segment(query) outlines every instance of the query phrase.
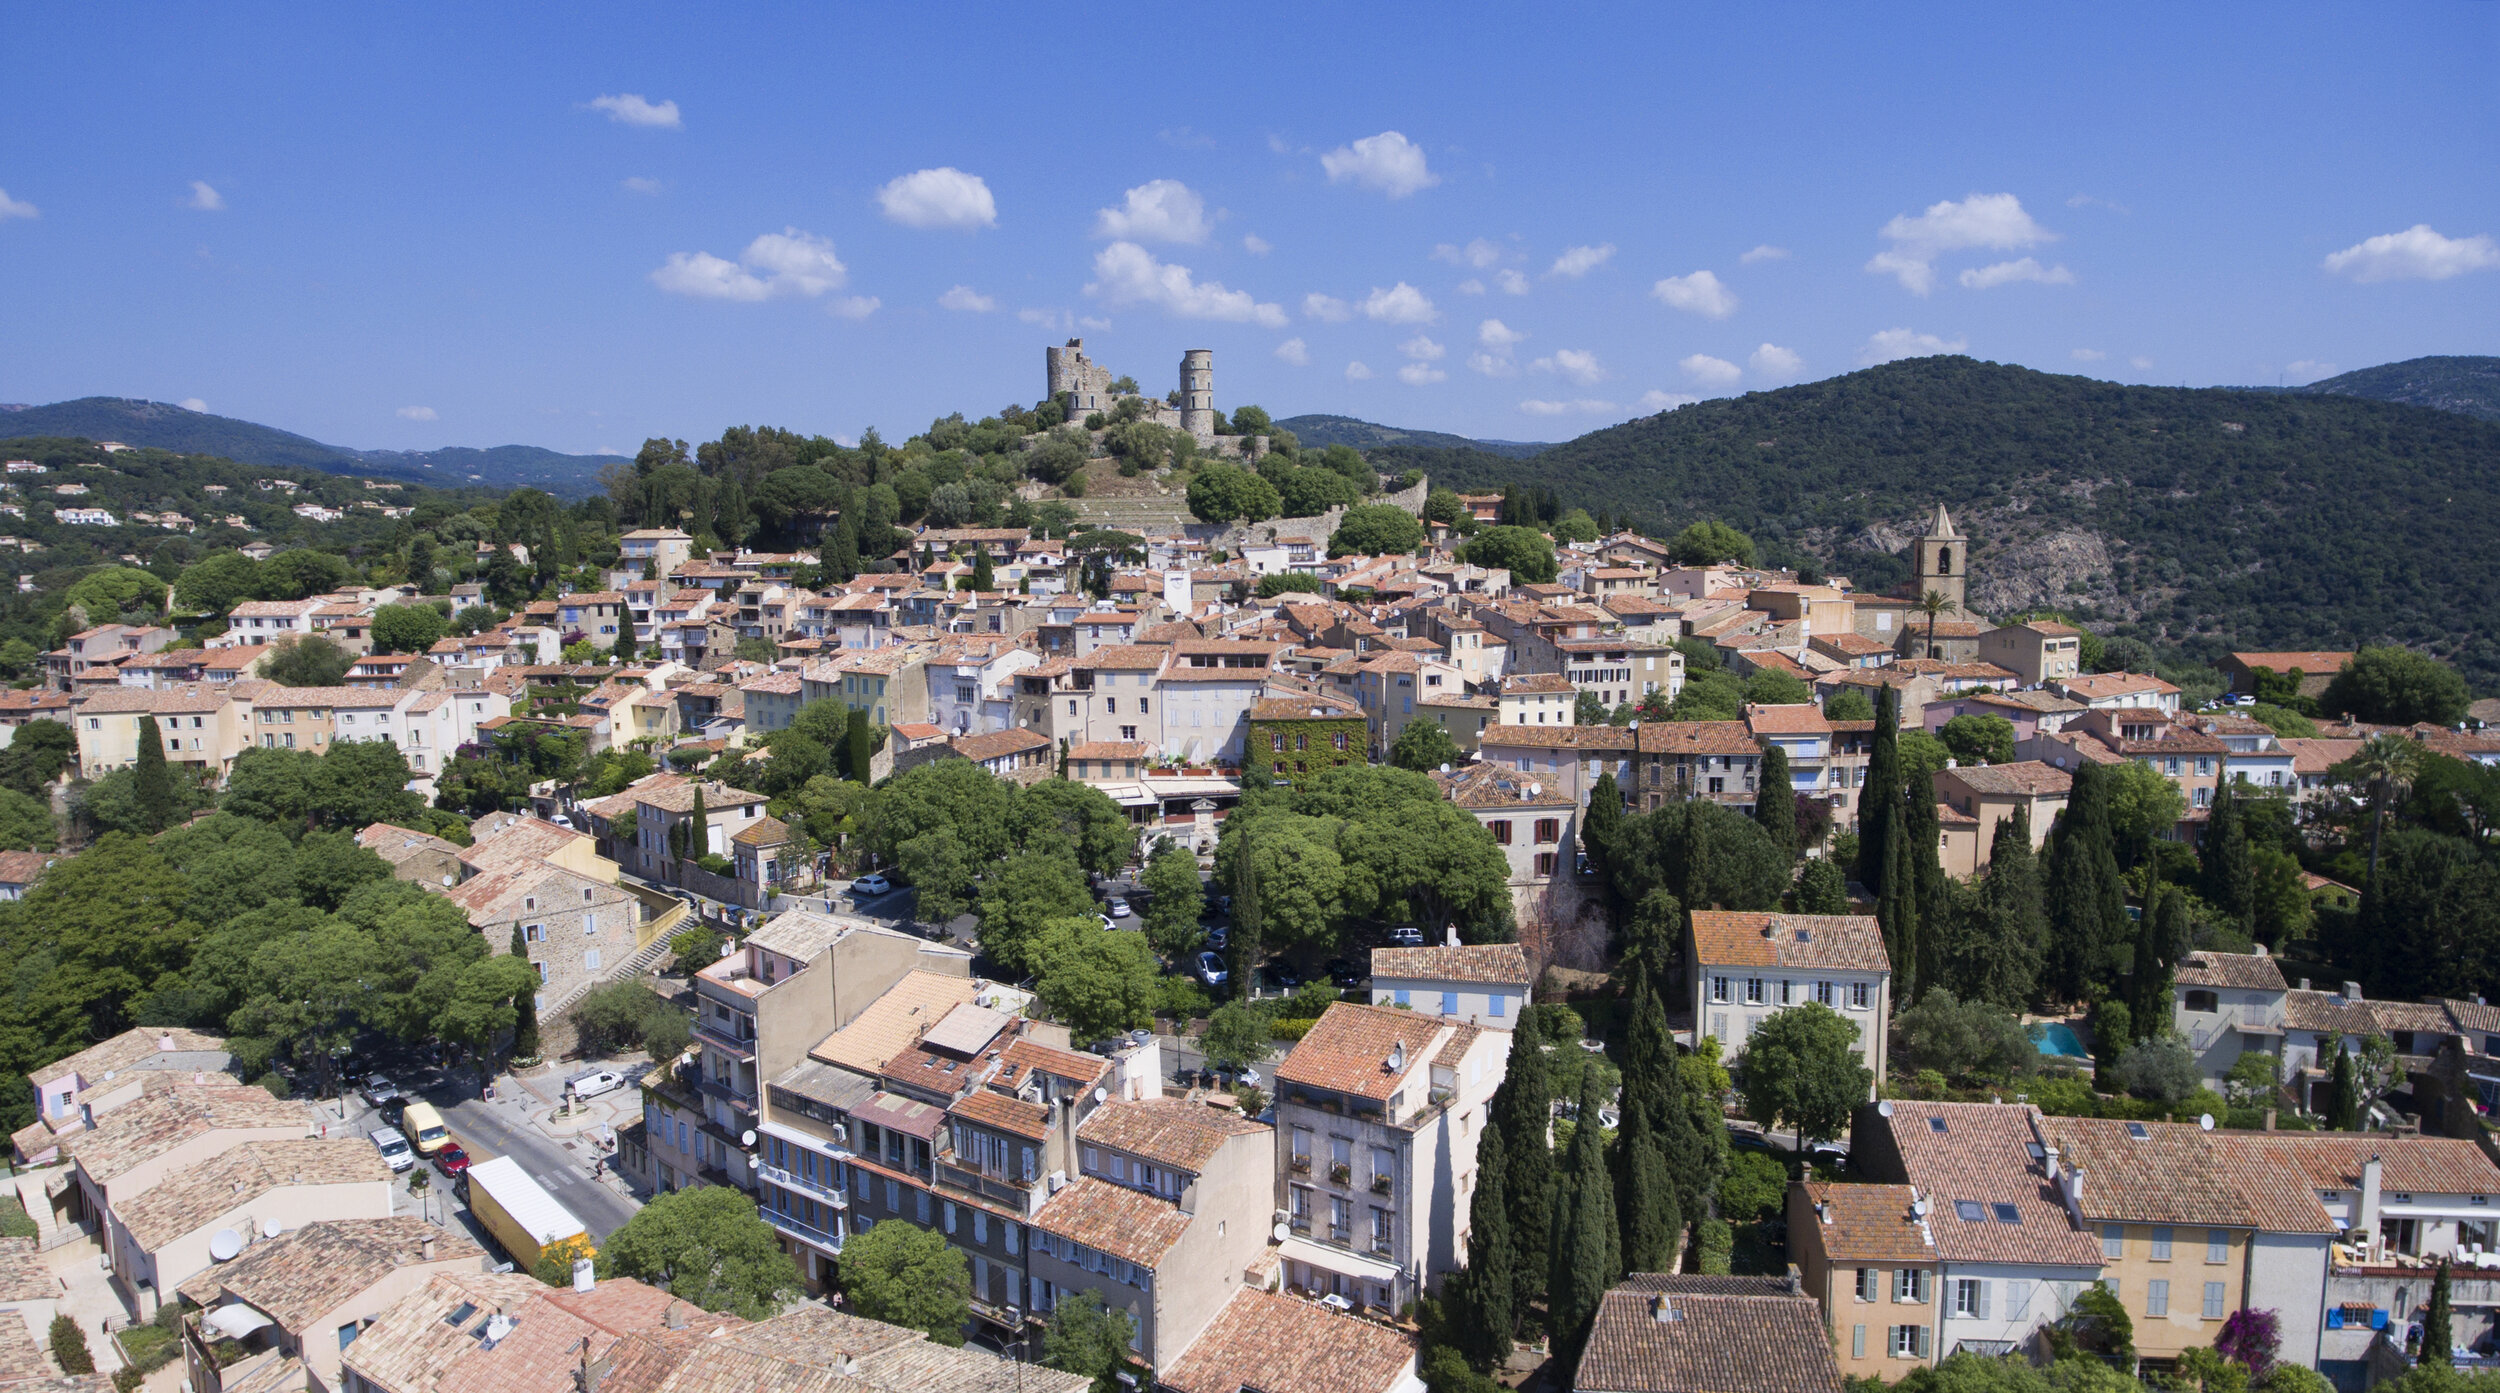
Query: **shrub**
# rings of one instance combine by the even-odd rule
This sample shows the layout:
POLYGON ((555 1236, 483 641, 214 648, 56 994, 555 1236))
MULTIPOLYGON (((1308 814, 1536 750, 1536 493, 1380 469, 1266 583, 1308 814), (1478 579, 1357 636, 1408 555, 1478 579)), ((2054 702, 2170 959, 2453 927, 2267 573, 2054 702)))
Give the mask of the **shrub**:
POLYGON ((2183 1043, 2171 1037, 2156 1037, 2131 1046, 2119 1057, 2114 1071, 2118 1084, 2136 1097, 2167 1104, 2180 1102, 2199 1090, 2199 1074, 2193 1057, 2183 1043))
POLYGON ((79 1323, 66 1314, 56 1314, 49 1328, 49 1341, 55 1360, 65 1373, 74 1375, 91 1374, 95 1369, 91 1352, 79 1323))
POLYGON ((1960 1000, 1943 987, 1931 988, 1914 1006, 1896 1016, 1892 1028, 1896 1055, 1912 1070, 1933 1070, 1955 1080, 2015 1078, 2032 1072, 2039 1054, 2016 1016, 1984 1000, 1960 1000))
POLYGON ((1731 1270, 1734 1246, 1733 1229, 1724 1219, 1704 1219, 1699 1225, 1697 1241, 1699 1270, 1707 1275, 1727 1275, 1731 1270))
POLYGON ((0 1199, 0 1237, 21 1238, 35 1238, 40 1236, 39 1228, 15 1197, 0 1199))
POLYGON ((1758 1151, 1740 1151, 1732 1154, 1717 1189, 1718 1208, 1721 1216, 1731 1223, 1750 1223, 1776 1213, 1784 1201, 1788 1179, 1786 1167, 1773 1157, 1758 1151))
POLYGON ((291 1082, 284 1076, 273 1071, 264 1074, 254 1080, 254 1086, 265 1089, 274 1097, 281 1099, 289 1098, 291 1091, 291 1082))
POLYGON ((1317 1022, 1315 1018, 1279 1019, 1270 1022, 1269 1033, 1271 1039, 1290 1042, 1299 1042, 1317 1022))

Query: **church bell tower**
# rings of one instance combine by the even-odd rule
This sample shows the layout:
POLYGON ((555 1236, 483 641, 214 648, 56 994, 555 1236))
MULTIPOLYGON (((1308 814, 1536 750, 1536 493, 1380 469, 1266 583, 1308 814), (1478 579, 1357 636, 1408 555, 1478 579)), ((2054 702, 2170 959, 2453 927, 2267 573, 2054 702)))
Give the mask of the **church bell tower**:
POLYGON ((1953 612, 1967 616, 1965 591, 1968 567, 1968 542, 1956 529, 1943 505, 1939 502, 1926 532, 1916 543, 1916 576, 1912 596, 1917 598, 1932 590, 1940 593, 1953 603, 1953 612))

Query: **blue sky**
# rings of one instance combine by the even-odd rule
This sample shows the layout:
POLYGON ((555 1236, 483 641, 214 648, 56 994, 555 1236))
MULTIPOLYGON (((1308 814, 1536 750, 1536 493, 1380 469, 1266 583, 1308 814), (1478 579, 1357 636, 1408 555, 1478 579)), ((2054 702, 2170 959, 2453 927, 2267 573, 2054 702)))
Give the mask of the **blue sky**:
POLYGON ((1683 400, 1830 376, 1891 355, 1943 350, 2132 382, 2290 382, 2427 353, 2500 353, 2500 2, 2432 0, 2410 6, 1748 7, 694 7, 9 7, 0 42, 15 58, 0 144, 0 401, 44 402, 98 393, 184 401, 356 447, 529 443, 582 452, 765 422, 846 436, 1039 397, 1042 346, 1081 333, 1095 357, 1160 391, 1185 347, 1215 349, 1217 400, 1516 439, 1558 439, 1683 400))

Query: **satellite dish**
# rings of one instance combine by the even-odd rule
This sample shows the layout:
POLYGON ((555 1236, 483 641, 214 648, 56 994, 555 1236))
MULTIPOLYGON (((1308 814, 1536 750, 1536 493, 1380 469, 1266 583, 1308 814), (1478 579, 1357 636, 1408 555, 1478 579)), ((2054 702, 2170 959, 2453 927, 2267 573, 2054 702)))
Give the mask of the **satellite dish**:
POLYGON ((230 1228, 218 1230, 211 1238, 209 1251, 212 1259, 218 1262, 230 1261, 241 1253, 245 1241, 242 1235, 230 1228))
POLYGON ((752 1128, 742 1132, 741 1145, 748 1148, 755 1147, 757 1140, 757 1134, 752 1128))
POLYGON ((1912 1208, 1914 1214, 1923 1219, 1929 1212, 1929 1201, 1921 1199, 1914 1202, 1912 1208))
POLYGON ((1290 1237, 1290 1226, 1285 1223, 1279 1223, 1274 1226, 1273 1235, 1276 1241, 1281 1243, 1290 1237))
POLYGON ((1880 1116, 1887 1118, 1893 1116, 1894 1109, 1891 1100, 1881 1100, 1876 1107, 1880 1116))
POLYGON ((263 1219, 260 1226, 262 1236, 267 1239, 273 1239, 279 1236, 282 1231, 281 1221, 275 1215, 263 1219))
POLYGON ((1107 1098, 1107 1093, 1105 1089, 1098 1086, 1093 1092, 1094 1099, 1098 1104, 1104 1102, 1107 1098))
POLYGON ((2215 1119, 2211 1113, 2200 1114, 2199 1123, 2200 1128, 2207 1131, 2213 1130, 2215 1126, 2215 1119))
POLYGON ((737 949, 737 944, 725 941, 721 945, 719 956, 723 959, 733 955, 737 949))

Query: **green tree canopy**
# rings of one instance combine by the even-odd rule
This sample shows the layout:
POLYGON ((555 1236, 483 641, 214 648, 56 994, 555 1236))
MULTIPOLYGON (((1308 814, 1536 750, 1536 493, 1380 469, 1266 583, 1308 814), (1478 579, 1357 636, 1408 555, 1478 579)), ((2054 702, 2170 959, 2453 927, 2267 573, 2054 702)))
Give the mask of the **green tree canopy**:
MULTIPOLYGON (((263 671, 268 680, 290 687, 327 687, 340 685, 354 660, 353 655, 324 634, 309 634, 281 640, 273 646, 263 671)), ((302 554, 282 552, 281 556, 302 554)))
POLYGON ((1873 1077, 1855 1053, 1859 1030, 1849 1019, 1816 1002, 1786 1008, 1766 1019, 1746 1043, 1741 1090, 1748 1117, 1767 1128, 1787 1127, 1812 1140, 1839 1136, 1853 1110, 1868 1099, 1873 1077))
POLYGON ((1955 758, 1965 764, 2003 764, 2015 761, 2015 731, 2011 721, 1999 716, 1968 713, 1948 719, 1936 734, 1955 758))
POLYGON ((1278 516, 1284 504, 1275 485, 1253 471, 1220 463, 1208 463, 1197 469, 1191 477, 1185 498, 1192 515, 1202 522, 1220 524, 1238 521, 1255 522, 1278 516))
POLYGON ((1031 956, 1038 959, 1037 994, 1043 1005, 1081 1041, 1090 1042, 1150 1024, 1159 994, 1160 967, 1141 934, 1104 928, 1091 914, 1054 920, 1043 927, 1031 956))
POLYGON ((1455 742, 1446 729, 1437 721, 1419 718, 1409 721, 1392 744, 1389 754, 1390 763, 1401 769, 1428 773, 1437 769, 1458 764, 1462 758, 1455 742))
POLYGON ((387 654, 423 654, 446 633, 448 623, 442 613, 430 605, 416 604, 392 604, 378 607, 374 612, 371 629, 375 652, 387 654))
POLYGON ((1670 545, 1675 560, 1690 567, 1731 561, 1743 565, 1753 565, 1756 546, 1748 536, 1725 523, 1713 519, 1694 522, 1681 531, 1670 545))
POLYGON ((128 566, 111 566, 89 572, 68 589, 66 597, 69 604, 85 611, 94 623, 110 622, 124 612, 139 612, 154 616, 163 610, 168 591, 166 584, 148 571, 128 566))
POLYGON ((939 1234, 898 1219, 887 1219, 849 1239, 837 1261, 838 1280, 852 1310, 866 1318, 922 1331, 935 1343, 959 1348, 964 1342, 963 1326, 969 1321, 970 1272, 966 1257, 939 1234))
POLYGON ((1509 570, 1514 584, 1538 584, 1554 582, 1559 570, 1551 538, 1533 528, 1522 526, 1492 526, 1477 533, 1458 548, 1456 558, 1464 563, 1509 570))
POLYGON ((1051 1368, 1092 1378, 1091 1393, 1119 1393, 1118 1375, 1128 1369, 1130 1343, 1136 1331, 1128 1312, 1109 1310, 1098 1293, 1089 1290, 1073 1292, 1058 1302, 1042 1335, 1041 1362, 1051 1368))
POLYGON ((1204 905, 1203 885, 1194 852, 1177 841, 1165 839, 1158 844, 1141 874, 1141 884, 1148 898, 1144 912, 1147 939, 1154 950, 1173 962, 1181 961, 1203 941, 1199 918, 1204 905))
POLYGON ((800 1292, 800 1274, 773 1231, 759 1216, 755 1200, 731 1186, 704 1186, 658 1195, 609 1236, 596 1261, 602 1275, 631 1277, 659 1287, 706 1310, 731 1313, 751 1321, 767 1320, 800 1292))
POLYGON ((1416 551, 1423 543, 1423 527, 1415 516, 1388 503, 1352 506, 1347 509, 1329 543, 1329 556, 1406 554, 1416 551))
POLYGON ((2461 676, 2445 663, 2408 649, 2393 647, 2364 647, 2335 675, 2320 698, 2320 707, 2329 714, 2350 716, 2370 723, 2406 725, 2423 722, 2452 726, 2464 718, 2469 693, 2461 676))

